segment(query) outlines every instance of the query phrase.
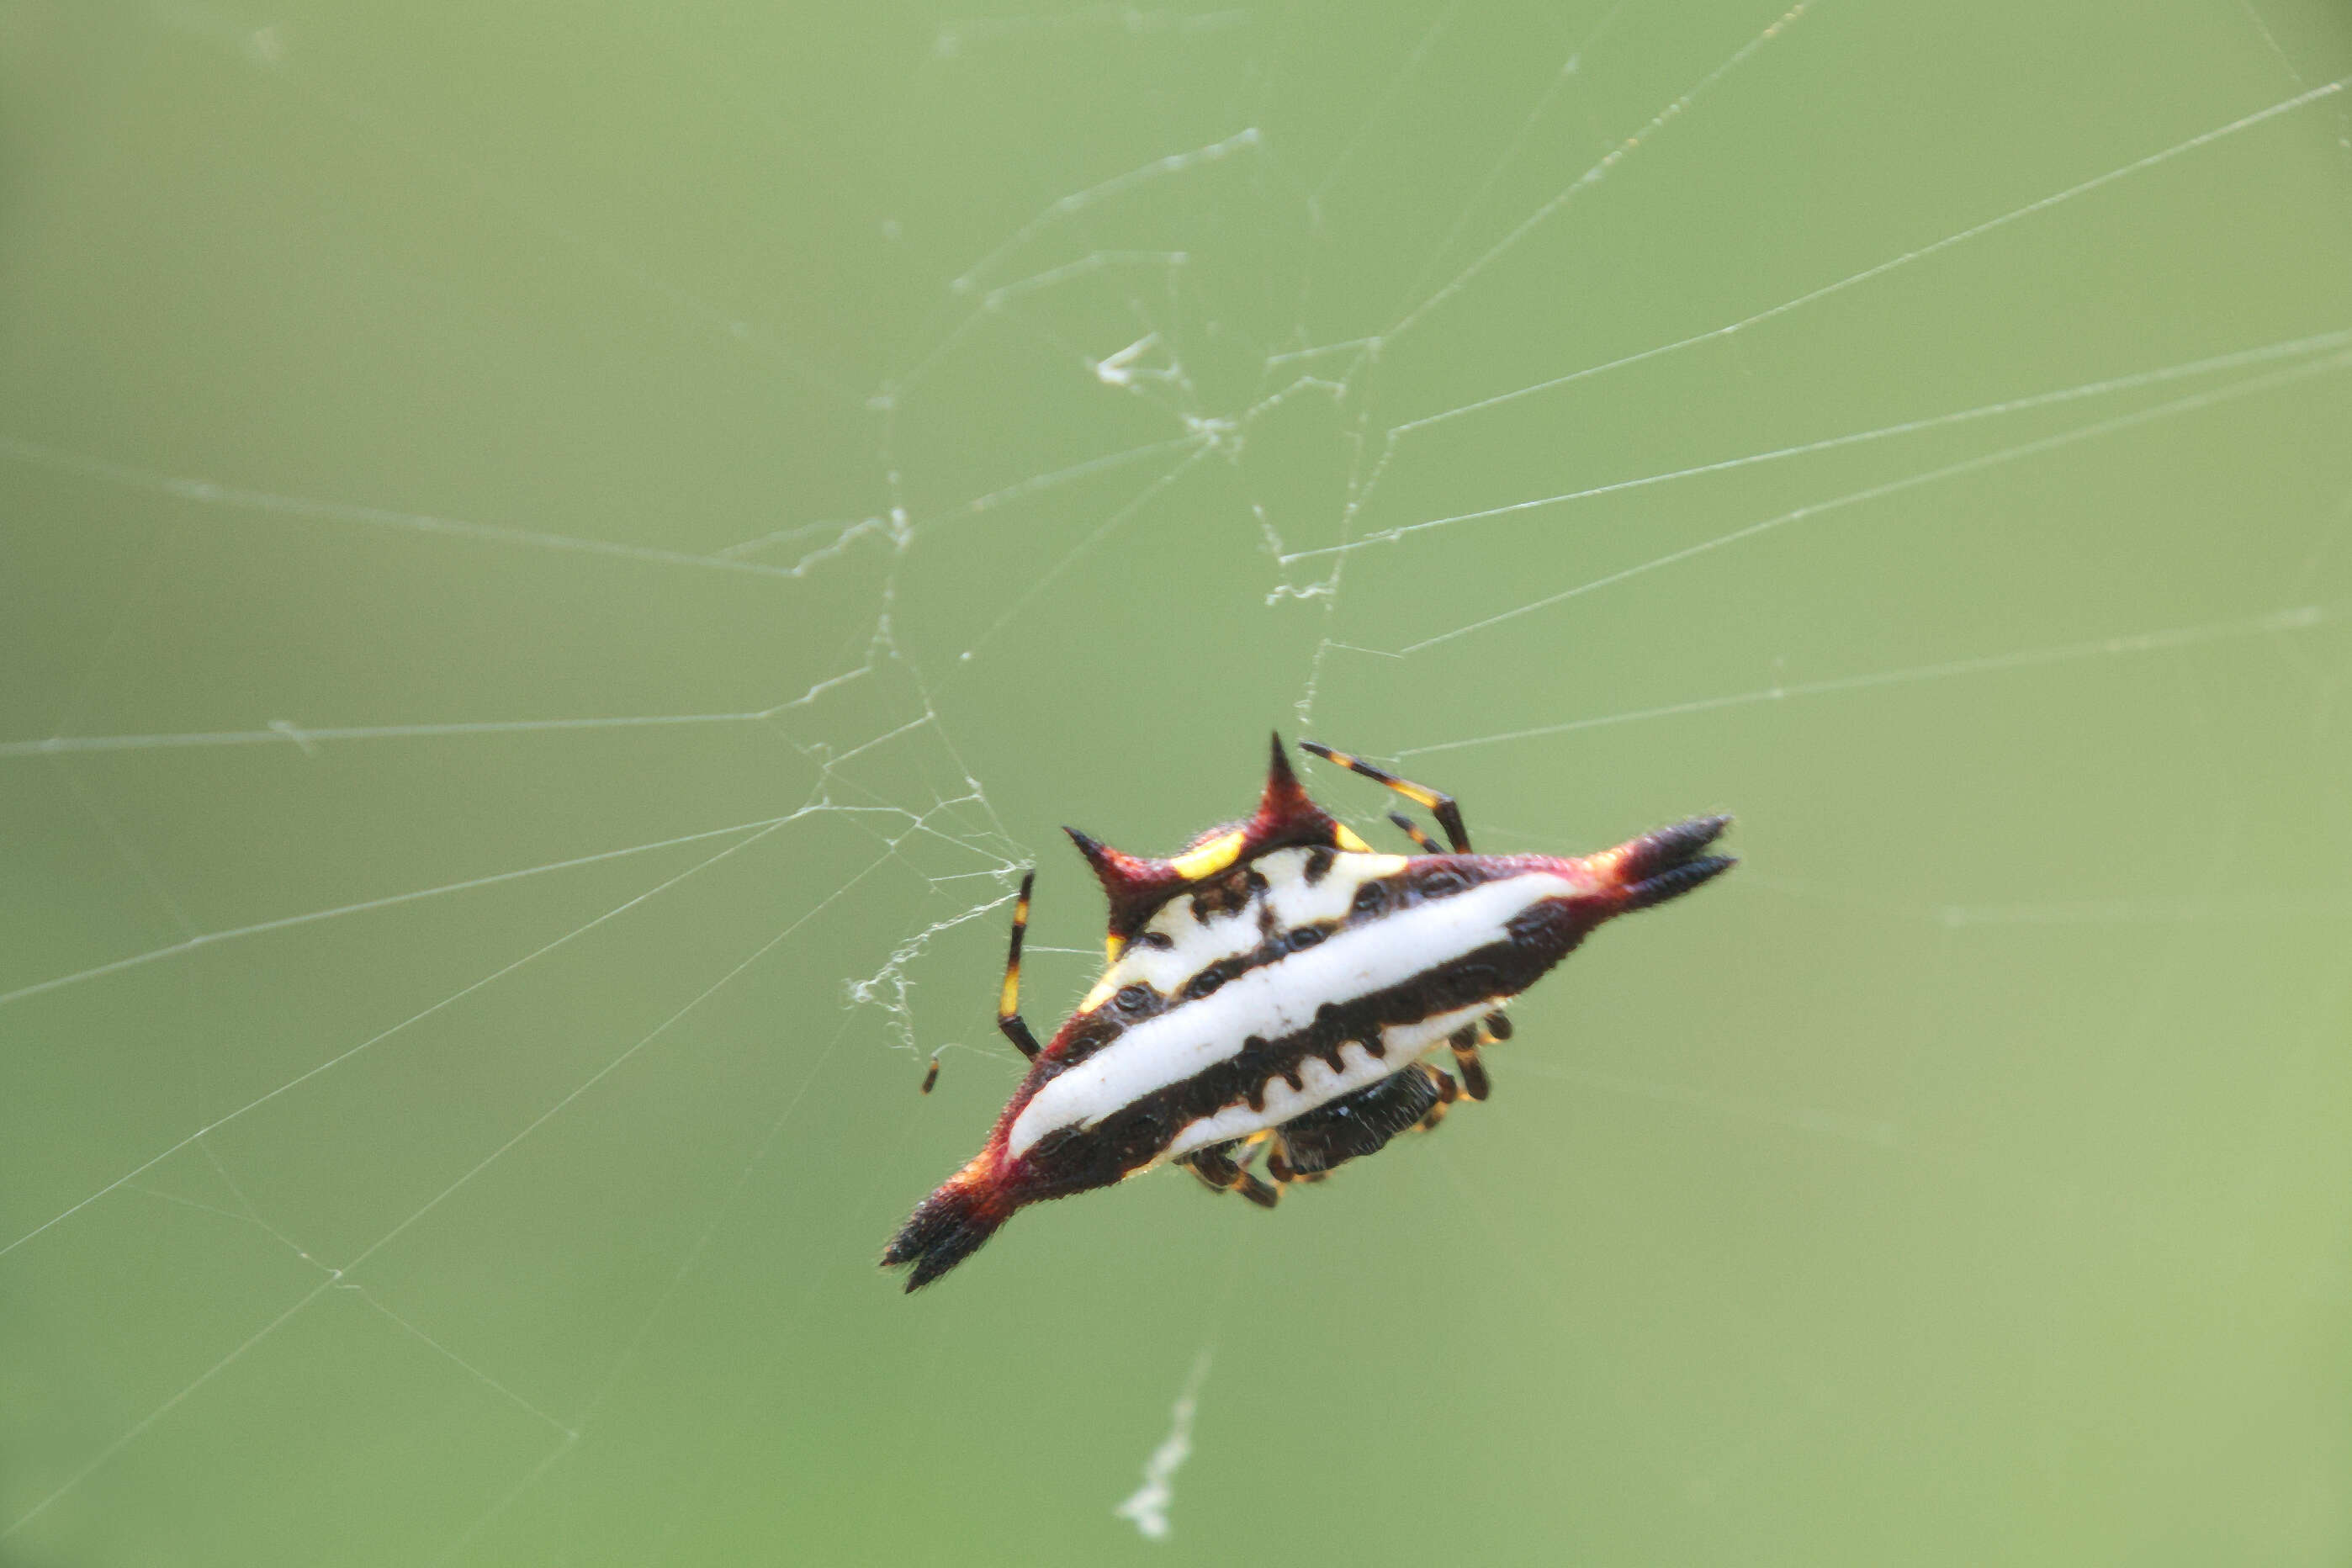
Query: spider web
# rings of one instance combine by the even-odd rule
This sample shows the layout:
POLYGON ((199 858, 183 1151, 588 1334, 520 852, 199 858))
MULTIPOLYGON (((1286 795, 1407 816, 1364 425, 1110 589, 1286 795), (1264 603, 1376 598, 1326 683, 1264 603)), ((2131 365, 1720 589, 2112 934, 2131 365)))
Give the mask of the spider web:
MULTIPOLYGON (((0 458, 6 508, 1 1243, 0 1521, 9 1562, 1097 1561, 1146 1533, 1191 1556, 1310 1539, 1331 1559, 1938 1560, 2342 1556, 2347 1384, 2345 733, 2333 724, 2352 617, 2352 35, 2326 5, 1889 8, 1843 4, 753 15, 159 4, 5 12, 10 119, 0 458), (987 1023, 1013 887, 1041 866, 1027 1011, 1049 1025, 1092 978, 1099 905, 1056 823, 1151 852, 1248 805, 1267 726, 1346 744, 1458 795, 1483 849, 1580 852, 1691 812, 1734 809, 1746 866, 1691 905, 1609 931, 1526 1003, 1489 1103, 1262 1216, 1164 1177, 1028 1217, 937 1290, 903 1301, 870 1265, 891 1225, 974 1145, 1019 1070, 987 1023)), ((1328 772, 1309 782, 1370 836, 1390 802, 1328 772)))

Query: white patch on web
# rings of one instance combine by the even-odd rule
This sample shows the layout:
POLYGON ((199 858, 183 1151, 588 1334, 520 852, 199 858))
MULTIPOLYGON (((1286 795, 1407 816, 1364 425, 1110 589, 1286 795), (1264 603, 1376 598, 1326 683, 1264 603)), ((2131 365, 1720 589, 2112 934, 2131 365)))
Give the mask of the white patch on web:
MULTIPOLYGON (((1578 886, 1549 873, 1532 872, 1492 882, 1371 921, 1270 964, 1241 974, 1209 996, 1183 1003, 1134 1026, 1092 1057, 1048 1082, 1021 1112, 1011 1130, 1007 1155, 1017 1159, 1048 1132, 1075 1123, 1091 1125, 1152 1093, 1184 1080, 1239 1053, 1250 1037, 1276 1040, 1306 1030, 1324 1005, 1345 1003, 1391 987, 1508 937, 1508 921, 1537 902, 1578 893, 1578 886)), ((1324 1067, 1328 1082, 1302 1090, 1288 1114, 1310 1109, 1360 1085, 1324 1067)))
POLYGON ((1113 1509, 1114 1517, 1130 1520, 1143 1537, 1157 1542, 1167 1540, 1172 1531, 1167 1512, 1173 1501, 1172 1480, 1192 1452, 1192 1428, 1197 1406, 1197 1394, 1213 1362, 1211 1352, 1204 1349, 1195 1361, 1186 1383, 1172 1407, 1170 1433, 1145 1461, 1142 1486, 1113 1509))

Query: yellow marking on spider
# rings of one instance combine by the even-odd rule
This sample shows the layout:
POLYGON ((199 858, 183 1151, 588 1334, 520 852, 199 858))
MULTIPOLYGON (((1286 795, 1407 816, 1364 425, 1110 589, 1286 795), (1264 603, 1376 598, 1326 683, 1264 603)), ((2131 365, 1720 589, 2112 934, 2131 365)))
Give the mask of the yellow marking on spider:
POLYGON ((1342 850, 1356 853, 1370 853, 1370 846, 1345 824, 1334 824, 1336 846, 1342 850))
POLYGON ((1433 791, 1391 776, 1384 781, 1393 790, 1425 808, 1434 810, 1440 802, 1440 796, 1433 791))
POLYGON ((1076 1010, 1080 1013, 1090 1012, 1101 1005, 1114 994, 1121 983, 1120 977, 1114 972, 1106 973, 1082 999, 1076 1010))
POLYGON ((1354 755, 1308 742, 1301 743, 1305 749, 1335 763, 1383 784, 1425 808, 1434 810, 1441 799, 1437 793, 1406 780, 1371 764, 1354 755))
POLYGON ((1019 966, 1017 963, 1008 968, 1001 989, 999 1010, 999 1017, 1007 1017, 1018 1012, 1019 966))
POLYGON ((1444 853, 1444 849, 1423 830, 1402 812, 1392 812, 1389 814, 1391 821, 1400 828, 1423 855, 1434 855, 1444 853))
POLYGON ((1362 775, 1371 778, 1427 809, 1435 809, 1441 797, 1435 792, 1353 758, 1348 760, 1347 765, 1362 775))
POLYGON ((1245 841, 1244 832, 1236 828, 1170 862, 1171 868, 1187 880, 1199 880, 1224 870, 1235 861, 1245 841))

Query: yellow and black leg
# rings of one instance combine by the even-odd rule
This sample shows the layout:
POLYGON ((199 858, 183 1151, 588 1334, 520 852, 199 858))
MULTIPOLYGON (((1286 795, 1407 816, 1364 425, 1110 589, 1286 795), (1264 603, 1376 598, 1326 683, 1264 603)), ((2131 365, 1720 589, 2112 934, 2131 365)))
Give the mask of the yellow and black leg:
POLYGON ((1235 1192, 1261 1207, 1271 1209, 1277 1204, 1280 1193, 1246 1168, 1246 1162, 1255 1152, 1255 1145, 1245 1148, 1242 1160, 1235 1160, 1231 1152, 1234 1145, 1230 1143, 1202 1149, 1181 1158, 1202 1182, 1216 1192, 1235 1192))
POLYGON ((1300 1170, 1293 1164, 1282 1133, 1276 1131, 1270 1138, 1266 1161, 1268 1173, 1278 1187, 1305 1183, 1318 1183, 1328 1179, 1328 1170, 1300 1170))
POLYGON ((1490 1083, 1478 1053, 1481 1038, 1480 1025, 1474 1024, 1464 1026, 1450 1037, 1448 1042, 1460 1072, 1463 1090, 1473 1100, 1485 1101, 1490 1091, 1490 1083))
POLYGON ((1030 911, 1030 901, 1034 875, 1034 869, 1024 875, 1018 896, 998 1011, 997 1026, 1005 1037, 1027 1059, 1038 1057, 1041 1047, 1019 1011, 1020 969, 1024 940, 1030 911))
POLYGON ((1431 855, 1440 854, 1444 852, 1436 842, 1408 816, 1402 812, 1392 811, 1388 814, 1389 820, 1402 830, 1422 853, 1431 855))
POLYGON ((1451 1104, 1462 1095, 1460 1087, 1453 1077, 1442 1069, 1424 1062, 1413 1068, 1427 1075, 1435 1088, 1437 1099, 1417 1125, 1419 1130, 1425 1131, 1433 1130, 1442 1123, 1451 1104))
MULTIPOLYGON (((1470 841, 1456 802, 1450 796, 1391 773, 1356 757, 1310 741, 1299 742, 1308 752, 1388 787, 1433 813, 1444 831, 1454 854, 1471 854, 1470 841)), ((1424 841, 1416 832, 1416 842, 1424 841)))

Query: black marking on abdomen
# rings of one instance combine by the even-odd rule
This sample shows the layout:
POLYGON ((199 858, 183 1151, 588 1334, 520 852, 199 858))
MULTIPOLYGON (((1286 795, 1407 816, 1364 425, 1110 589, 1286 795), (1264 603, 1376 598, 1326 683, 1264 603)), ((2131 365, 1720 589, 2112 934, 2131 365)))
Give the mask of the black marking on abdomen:
POLYGON ((1265 877, 1246 863, 1197 887, 1191 896, 1191 911, 1196 921, 1203 924, 1213 915, 1235 915, 1246 908, 1253 898, 1262 896, 1269 887, 1265 877))

